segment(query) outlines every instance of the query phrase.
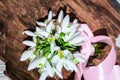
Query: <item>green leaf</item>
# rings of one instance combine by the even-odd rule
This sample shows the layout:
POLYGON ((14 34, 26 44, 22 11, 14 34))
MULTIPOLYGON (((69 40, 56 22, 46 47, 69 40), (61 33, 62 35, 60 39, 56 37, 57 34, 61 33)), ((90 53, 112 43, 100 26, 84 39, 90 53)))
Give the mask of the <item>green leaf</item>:
POLYGON ((46 52, 42 55, 47 58, 50 52, 48 52, 50 51, 46 52))
POLYGON ((42 39, 38 36, 36 36, 37 43, 38 42, 42 41, 40 40, 42 39))
POLYGON ((98 55, 103 53, 103 49, 100 48, 104 45, 101 43, 95 43, 93 46, 95 50, 94 55, 94 56, 98 56, 98 55))
POLYGON ((65 35, 65 33, 61 32, 60 34, 60 38, 64 37, 65 35))

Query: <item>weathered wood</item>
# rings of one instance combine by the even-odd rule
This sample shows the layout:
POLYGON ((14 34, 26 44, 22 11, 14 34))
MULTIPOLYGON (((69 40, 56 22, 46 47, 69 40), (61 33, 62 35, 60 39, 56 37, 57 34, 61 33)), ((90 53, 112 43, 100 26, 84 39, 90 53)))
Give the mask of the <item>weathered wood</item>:
MULTIPOLYGON (((26 29, 31 28, 35 28, 36 23, 35 23, 37 19, 41 18, 47 15, 48 10, 51 8, 52 8, 54 14, 55 13, 56 14, 60 7, 63 7, 64 11, 66 10, 69 13, 74 13, 70 15, 72 16, 70 17, 74 17, 75 14, 76 16, 80 21, 85 22, 89 25, 93 32, 99 29, 104 28, 107 30, 109 36, 114 40, 120 32, 120 15, 119 11, 117 11, 110 1, 111 0, 60 0, 35 0, 0 0, 0 44, 0 56, 4 58, 6 60, 7 72, 9 76, 12 80, 38 80, 39 76, 39 75, 36 70, 31 71, 27 71, 28 61, 22 62, 20 62, 20 57, 22 53, 26 46, 22 44, 22 41, 27 37, 21 33, 26 29)), ((116 48, 117 54, 117 63, 119 63, 120 65, 120 49, 116 48)), ((64 77, 68 76, 67 73, 64 73, 65 76, 64 77)), ((70 79, 71 78, 67 79, 70 80, 70 79)))

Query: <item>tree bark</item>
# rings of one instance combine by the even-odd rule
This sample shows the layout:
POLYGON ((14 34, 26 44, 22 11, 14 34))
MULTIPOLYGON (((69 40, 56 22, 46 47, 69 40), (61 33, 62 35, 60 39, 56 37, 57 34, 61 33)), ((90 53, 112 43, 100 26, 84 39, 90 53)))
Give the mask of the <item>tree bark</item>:
MULTIPOLYGON (((56 14, 62 8, 60 8, 61 6, 65 13, 65 10, 71 17, 71 19, 75 18, 75 17, 79 19, 80 22, 84 22, 87 23, 93 32, 95 31, 103 28, 106 29, 108 34, 113 40, 115 43, 115 39, 120 32, 120 10, 118 5, 116 8, 115 2, 112 0, 43 0, 0 0, 0 55, 4 60, 6 62, 7 70, 7 75, 13 80, 37 80, 39 79, 39 75, 37 71, 38 70, 27 71, 28 64, 29 62, 28 61, 20 62, 20 58, 22 54, 22 53, 26 47, 26 46, 22 44, 22 41, 28 36, 26 36, 22 34, 25 29, 34 29, 36 24, 36 20, 40 18, 42 18, 46 16, 48 12, 48 10, 52 9, 53 13, 56 14)), ((120 64, 120 48, 119 50, 116 46, 117 55, 117 59, 116 63, 120 64)), ((65 74, 67 73, 62 74, 66 76, 63 77, 69 76, 65 74)), ((68 77, 68 80, 70 80, 71 77, 68 77)), ((100 32, 101 35, 104 32, 100 32)), ((50 79, 51 78, 47 79, 50 80, 50 79)))

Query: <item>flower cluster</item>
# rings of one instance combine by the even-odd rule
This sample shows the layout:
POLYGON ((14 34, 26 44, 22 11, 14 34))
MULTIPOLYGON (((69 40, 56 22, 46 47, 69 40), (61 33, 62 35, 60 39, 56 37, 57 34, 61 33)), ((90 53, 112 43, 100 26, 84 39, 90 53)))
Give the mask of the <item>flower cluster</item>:
POLYGON ((31 60, 30 61, 30 63, 28 67, 28 70, 31 70, 35 68, 39 68, 39 71, 38 71, 41 75, 40 79, 38 80, 44 80, 48 77, 47 76, 53 77, 56 73, 62 80, 63 78, 62 74, 62 70, 63 66, 66 70, 69 70, 77 72, 77 69, 76 64, 80 62, 84 62, 85 61, 84 57, 85 56, 81 54, 79 50, 78 52, 78 47, 82 45, 84 42, 84 36, 82 35, 80 30, 77 30, 78 24, 76 18, 71 24, 70 20, 69 15, 65 15, 67 16, 63 17, 63 11, 61 10, 58 16, 58 19, 52 19, 53 15, 51 10, 48 15, 48 19, 47 19, 43 22, 36 22, 37 24, 36 30, 33 32, 28 30, 24 31, 24 35, 25 34, 32 37, 32 41, 27 40, 23 41, 23 45, 24 44, 30 47, 29 48, 23 52, 23 53, 20 60, 23 61, 27 59, 31 60))

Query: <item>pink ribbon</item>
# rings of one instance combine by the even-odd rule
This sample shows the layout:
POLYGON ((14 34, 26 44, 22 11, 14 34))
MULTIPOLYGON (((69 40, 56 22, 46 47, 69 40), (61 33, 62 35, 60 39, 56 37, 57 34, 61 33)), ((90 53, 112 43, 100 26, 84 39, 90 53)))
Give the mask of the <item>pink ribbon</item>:
POLYGON ((82 29, 81 28, 83 29, 83 33, 82 33, 85 37, 85 43, 82 47, 82 49, 81 53, 86 55, 85 60, 86 58, 86 62, 85 63, 81 63, 77 64, 78 71, 77 72, 76 74, 75 72, 75 76, 74 80, 81 80, 81 77, 83 74, 84 80, 120 80, 120 67, 119 65, 115 65, 116 58, 116 54, 113 42, 112 41, 109 37, 105 36, 96 36, 95 38, 91 31, 87 25, 88 24, 80 24, 78 30, 82 29), (108 55, 105 60, 98 65, 96 66, 86 67, 87 62, 90 56, 93 55, 94 51, 94 49, 91 43, 95 43, 98 42, 102 42, 106 43, 111 46, 111 49, 108 55))

